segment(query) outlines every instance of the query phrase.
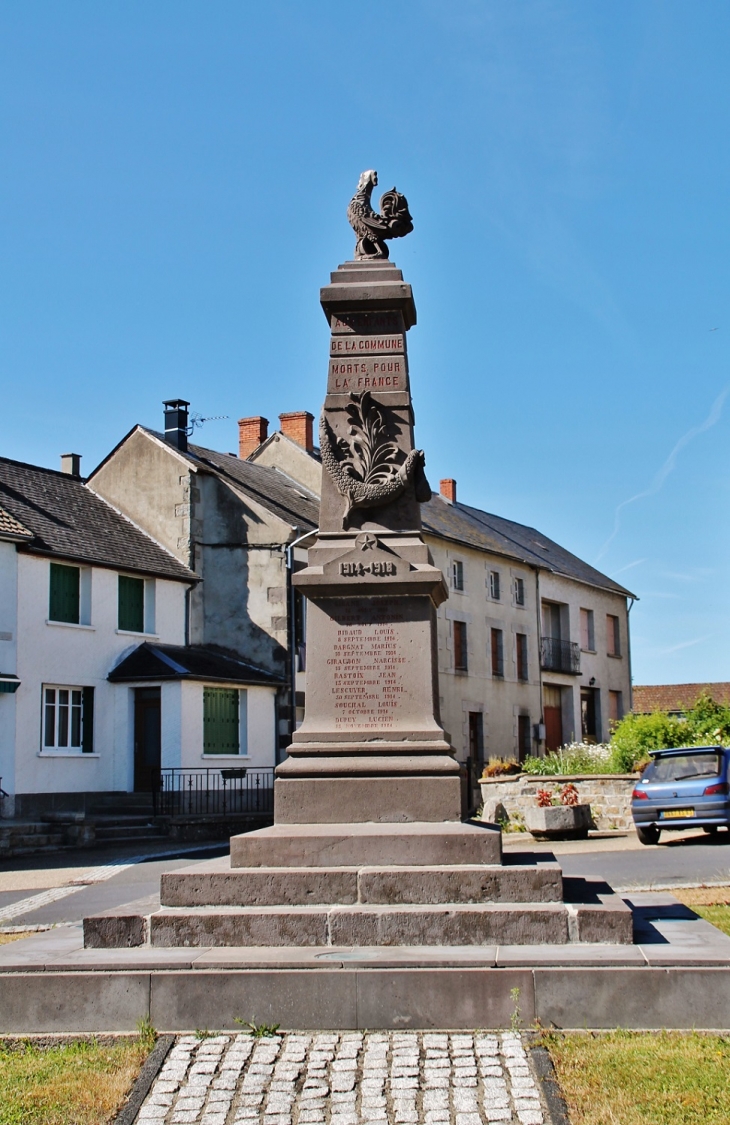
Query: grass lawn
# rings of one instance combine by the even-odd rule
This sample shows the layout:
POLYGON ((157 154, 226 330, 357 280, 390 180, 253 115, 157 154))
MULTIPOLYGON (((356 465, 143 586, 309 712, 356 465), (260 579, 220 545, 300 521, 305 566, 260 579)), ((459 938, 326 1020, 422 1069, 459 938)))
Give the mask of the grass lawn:
POLYGON ((549 1050, 569 1108, 571 1125, 726 1125, 730 1120, 730 1039, 711 1034, 654 1032, 650 1033, 616 1031, 599 1035, 547 1033, 543 1040, 549 1050))
POLYGON ((11 1045, 0 1043, 0 1125, 106 1125, 113 1117, 138 1074, 152 1046, 149 1035, 103 1045, 92 1040, 78 1041, 56 1046, 38 1047, 28 1041, 11 1045))
POLYGON ((24 931, 20 932, 5 933, 0 932, 0 945, 6 944, 29 936, 35 931, 24 931))

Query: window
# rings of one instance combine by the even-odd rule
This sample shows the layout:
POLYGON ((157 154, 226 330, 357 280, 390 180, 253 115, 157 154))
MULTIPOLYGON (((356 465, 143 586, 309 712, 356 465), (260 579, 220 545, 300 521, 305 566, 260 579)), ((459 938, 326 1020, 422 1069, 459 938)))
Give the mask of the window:
POLYGON ((607 654, 611 656, 621 656, 620 635, 619 620, 618 616, 610 615, 606 615, 607 643, 607 654))
POLYGON ((522 714, 518 716, 518 755, 521 762, 531 754, 531 728, 529 715, 522 714))
POLYGON ((80 623, 80 567, 50 563, 49 620, 54 621, 76 624, 80 623))
POLYGON ((452 562, 452 586, 454 590, 460 591, 464 591, 463 564, 461 561, 456 560, 452 562))
POLYGON ((528 681, 528 654, 527 635, 522 633, 516 633, 517 678, 521 681, 528 681))
POLYGON ((594 613, 591 609, 580 608, 581 648, 585 651, 595 651, 594 622, 594 613))
POLYGON ((144 579, 118 575, 118 628, 122 630, 143 633, 144 629, 144 579))
POLYGON ((503 677, 504 673, 503 656, 503 631, 496 628, 491 628, 491 661, 492 675, 498 677, 503 677))
POLYGON ((453 628, 454 656, 454 667, 456 671, 461 671, 466 672, 468 668, 467 639, 467 623, 460 621, 453 621, 453 628))
POLYGON ((610 724, 618 723, 623 717, 623 704, 621 691, 609 691, 609 720, 610 724))
POLYGON ((500 575, 498 571, 490 571, 489 576, 489 589, 490 597, 495 600, 500 600, 500 575))
POLYGON ((525 584, 524 579, 517 577, 514 580, 514 601, 517 606, 525 606, 525 584))
POLYGON ((43 685, 43 751, 63 750, 89 753, 93 752, 94 687, 54 685, 43 685))
POLYGON ((151 634, 155 633, 155 580, 138 578, 124 575, 118 575, 118 630, 151 634))
POLYGON ((203 731, 203 749, 205 754, 218 755, 238 755, 246 752, 245 745, 246 719, 246 692, 235 689, 205 687, 203 693, 204 714, 203 731))

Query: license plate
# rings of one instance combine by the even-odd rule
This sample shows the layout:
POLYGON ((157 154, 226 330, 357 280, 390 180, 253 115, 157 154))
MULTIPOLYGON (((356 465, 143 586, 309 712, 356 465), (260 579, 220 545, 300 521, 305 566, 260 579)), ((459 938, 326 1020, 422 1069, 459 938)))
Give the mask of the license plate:
POLYGON ((665 810, 660 812, 660 817, 663 819, 680 818, 685 818, 694 817, 696 811, 693 809, 679 809, 665 810))

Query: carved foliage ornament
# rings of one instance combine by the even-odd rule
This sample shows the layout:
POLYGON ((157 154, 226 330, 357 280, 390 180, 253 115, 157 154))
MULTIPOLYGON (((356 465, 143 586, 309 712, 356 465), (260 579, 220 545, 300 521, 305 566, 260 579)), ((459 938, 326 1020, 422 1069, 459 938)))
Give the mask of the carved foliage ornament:
POLYGON ((385 240, 406 236, 414 229, 406 197, 393 188, 382 196, 380 202, 380 213, 374 211, 371 204, 372 188, 378 184, 377 171, 368 169, 360 175, 357 189, 347 209, 348 219, 357 236, 357 240, 354 256, 356 260, 379 259, 388 259, 390 253, 385 240))
MULTIPOLYGON (((320 422, 320 443, 322 462, 338 491, 347 500, 342 525, 347 530, 353 509, 379 507, 397 500, 410 484, 414 483, 416 499, 422 503, 431 499, 431 490, 424 473, 425 458, 422 450, 413 450, 406 456, 391 436, 381 408, 368 392, 350 395, 350 402, 347 407, 349 440, 344 438, 337 440, 323 410, 320 422)), ((398 428, 393 426, 397 437, 398 428)))

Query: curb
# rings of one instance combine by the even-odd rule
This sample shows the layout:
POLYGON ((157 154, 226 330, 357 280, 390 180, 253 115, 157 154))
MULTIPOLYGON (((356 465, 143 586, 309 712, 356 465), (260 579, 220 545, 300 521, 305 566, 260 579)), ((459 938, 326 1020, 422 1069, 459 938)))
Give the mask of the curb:
POLYGON ((549 1119, 549 1125, 570 1125, 567 1105, 564 1099, 551 1058, 548 1051, 545 1047, 528 1045, 531 1059, 543 1093, 547 1107, 549 1119))
POLYGON ((128 1099, 112 1122, 112 1125, 133 1125, 137 1118, 139 1111, 153 1084, 177 1036, 171 1035, 164 1035, 159 1038, 153 1050, 145 1062, 129 1094, 128 1099))

